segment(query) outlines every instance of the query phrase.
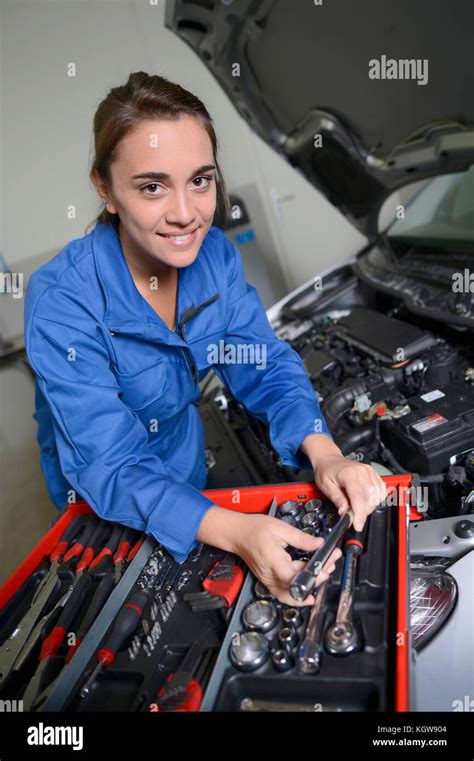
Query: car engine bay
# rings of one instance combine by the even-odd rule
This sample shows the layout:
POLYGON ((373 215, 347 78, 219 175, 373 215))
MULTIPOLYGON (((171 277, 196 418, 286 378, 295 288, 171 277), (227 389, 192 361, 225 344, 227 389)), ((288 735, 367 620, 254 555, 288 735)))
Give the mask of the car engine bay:
MULTIPOLYGON (((471 327, 452 323, 441 310, 436 320, 424 315, 420 303, 414 312, 410 301, 395 290, 390 294, 387 279, 383 292, 359 275, 364 272, 367 256, 364 252, 355 262, 334 270, 323 279, 319 278, 284 302, 272 324, 279 338, 288 342, 300 356, 320 402, 322 411, 335 441, 346 457, 369 463, 380 463, 393 473, 416 473, 427 504, 418 503, 418 509, 431 519, 470 513, 474 510, 474 345, 471 327)), ((203 396, 201 403, 207 436, 209 473, 217 477, 216 484, 231 486, 247 483, 245 471, 250 469, 253 483, 273 483, 281 481, 302 480, 312 474, 281 465, 270 444, 266 427, 239 404, 225 388, 203 396), (225 436, 227 446, 232 441, 238 452, 224 457, 223 431, 217 441, 209 425, 209 404, 219 407, 219 415, 233 432, 225 436), (221 481, 217 475, 221 459, 233 459, 234 471, 221 481)), ((446 277, 442 282, 426 260, 424 289, 429 292, 431 276, 438 289, 450 290, 451 281, 446 277)))

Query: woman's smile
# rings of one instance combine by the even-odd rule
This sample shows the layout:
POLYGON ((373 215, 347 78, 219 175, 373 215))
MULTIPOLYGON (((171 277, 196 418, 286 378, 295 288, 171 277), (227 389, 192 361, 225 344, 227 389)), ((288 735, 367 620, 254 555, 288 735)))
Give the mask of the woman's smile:
POLYGON ((197 236, 198 226, 191 231, 187 233, 156 233, 171 245, 178 248, 187 248, 195 242, 197 236))

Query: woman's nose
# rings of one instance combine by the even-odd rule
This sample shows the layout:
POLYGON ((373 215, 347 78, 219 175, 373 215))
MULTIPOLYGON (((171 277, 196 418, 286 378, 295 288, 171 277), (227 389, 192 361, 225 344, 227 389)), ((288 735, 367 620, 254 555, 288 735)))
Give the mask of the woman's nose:
POLYGON ((194 212, 191 199, 189 197, 186 191, 178 191, 172 194, 166 216, 168 223, 178 223, 183 226, 188 225, 194 218, 194 212))

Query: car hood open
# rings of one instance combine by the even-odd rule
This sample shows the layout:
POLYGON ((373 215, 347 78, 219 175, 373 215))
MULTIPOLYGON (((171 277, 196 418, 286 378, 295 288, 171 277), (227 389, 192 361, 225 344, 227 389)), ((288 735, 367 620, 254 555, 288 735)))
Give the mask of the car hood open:
POLYGON ((472 31, 474 27, 474 5, 471 0, 459 0, 448 9, 444 0, 399 0, 390 5, 379 0, 333 0, 317 5, 311 0, 167 0, 165 25, 190 45, 217 79, 245 121, 271 146, 291 163, 365 234, 375 236, 377 214, 385 198, 395 189, 416 180, 465 169, 474 162, 474 66, 472 52, 472 31))

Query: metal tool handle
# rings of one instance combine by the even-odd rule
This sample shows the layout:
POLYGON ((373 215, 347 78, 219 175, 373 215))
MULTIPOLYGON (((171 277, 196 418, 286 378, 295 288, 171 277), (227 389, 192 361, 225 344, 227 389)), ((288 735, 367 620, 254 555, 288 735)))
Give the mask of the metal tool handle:
POLYGON ((348 511, 344 515, 339 518, 332 531, 326 539, 324 544, 315 552, 308 562, 303 570, 299 572, 291 584, 289 591, 293 598, 298 601, 304 601, 312 591, 315 585, 317 577, 333 551, 351 524, 352 518, 348 511))
POLYGON ((352 619, 352 612, 354 592, 354 586, 357 557, 357 553, 353 551, 348 551, 345 556, 343 572, 341 584, 341 590, 336 617, 338 623, 345 623, 352 619))
POLYGON ((316 595, 315 603, 313 604, 304 637, 299 649, 297 662, 299 670, 304 673, 314 673, 319 670, 320 660, 320 653, 322 646, 323 625, 325 614, 325 605, 328 586, 329 582, 324 582, 321 586, 316 595))

